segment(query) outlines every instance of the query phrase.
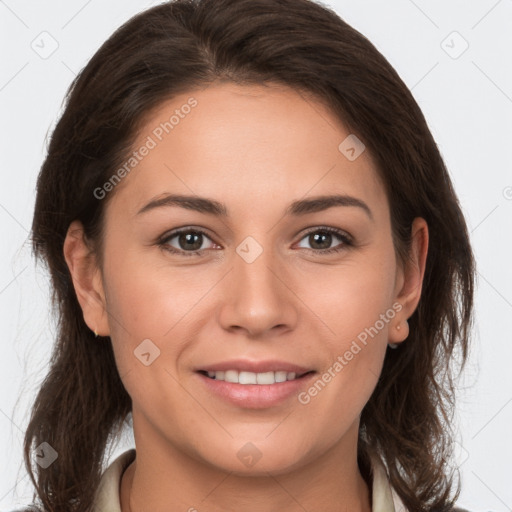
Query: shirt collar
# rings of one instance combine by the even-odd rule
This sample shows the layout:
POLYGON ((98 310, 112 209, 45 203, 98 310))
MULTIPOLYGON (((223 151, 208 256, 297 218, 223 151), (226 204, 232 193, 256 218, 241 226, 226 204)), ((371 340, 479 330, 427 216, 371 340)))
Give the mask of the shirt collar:
MULTIPOLYGON (((120 501, 120 492, 121 478, 124 471, 135 458, 136 450, 131 448, 120 455, 109 465, 102 475, 95 499, 94 512, 121 512, 120 501)), ((407 512, 398 496, 390 486, 385 468, 380 460, 376 458, 372 458, 372 470, 373 474, 372 489, 372 512, 407 512)))

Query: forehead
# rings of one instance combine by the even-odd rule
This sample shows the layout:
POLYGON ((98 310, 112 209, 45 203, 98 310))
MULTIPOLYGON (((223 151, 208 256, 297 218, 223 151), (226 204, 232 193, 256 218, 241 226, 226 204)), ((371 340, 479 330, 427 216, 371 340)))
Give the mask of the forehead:
MULTIPOLYGON (((132 155, 125 174, 111 202, 122 206, 126 213, 133 215, 150 199, 162 193, 176 192, 215 198, 235 209, 252 203, 254 207, 268 209, 270 199, 281 209, 282 204, 309 195, 321 195, 333 193, 356 195, 373 204, 377 209, 387 207, 384 191, 369 151, 365 150, 355 159, 348 159, 344 149, 356 141, 340 120, 323 104, 293 89, 278 85, 267 86, 259 85, 242 86, 230 83, 211 85, 204 89, 187 92, 162 103, 148 116, 132 147, 138 156, 132 155)), ((358 153, 362 146, 355 146, 358 153)))

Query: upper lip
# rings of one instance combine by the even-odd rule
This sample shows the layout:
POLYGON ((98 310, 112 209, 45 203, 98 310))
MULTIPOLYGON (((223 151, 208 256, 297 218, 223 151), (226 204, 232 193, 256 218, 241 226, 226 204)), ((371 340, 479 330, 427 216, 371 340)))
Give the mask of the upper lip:
POLYGON ((280 371, 293 372, 299 375, 313 371, 312 369, 303 367, 298 365, 283 361, 275 360, 269 360, 253 361, 245 359, 237 359, 198 367, 196 371, 221 371, 234 370, 251 372, 256 373, 263 373, 273 371, 280 371))

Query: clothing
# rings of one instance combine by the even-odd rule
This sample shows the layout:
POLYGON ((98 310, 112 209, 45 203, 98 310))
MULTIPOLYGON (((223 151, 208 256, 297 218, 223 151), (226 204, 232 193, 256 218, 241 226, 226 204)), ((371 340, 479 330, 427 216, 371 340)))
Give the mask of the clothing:
MULTIPOLYGON (((120 491, 121 478, 124 471, 134 459, 137 451, 133 448, 124 452, 120 455, 107 467, 102 476, 96 495, 94 512, 121 512, 120 501, 119 495, 120 491)), ((407 512, 400 499, 391 487, 384 467, 380 461, 374 460, 372 464, 373 473, 372 490, 373 499, 372 512, 407 512)))

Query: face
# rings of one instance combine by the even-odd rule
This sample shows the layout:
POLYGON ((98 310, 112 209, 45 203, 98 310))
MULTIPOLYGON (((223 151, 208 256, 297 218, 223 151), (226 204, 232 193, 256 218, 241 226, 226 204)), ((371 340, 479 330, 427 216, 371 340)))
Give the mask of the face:
POLYGON ((400 342, 395 327, 412 313, 411 295, 404 295, 406 276, 397 261, 391 235, 390 212, 385 192, 368 150, 363 149, 333 114, 326 107, 288 88, 222 84, 174 97, 152 113, 133 147, 137 152, 115 189, 106 209, 104 260, 100 292, 107 315, 92 307, 83 311, 90 326, 111 337, 119 373, 132 401, 136 442, 179 449, 183 453, 223 470, 255 474, 271 471, 276 474, 302 466, 329 453, 347 454, 356 445, 360 414, 377 383, 389 342, 400 342), (265 384, 267 378, 283 379, 283 372, 291 381, 265 384), (223 379, 239 378, 256 384, 229 383, 223 379), (225 370, 213 379, 204 373, 225 370), (253 468, 250 457, 259 459, 253 468))

